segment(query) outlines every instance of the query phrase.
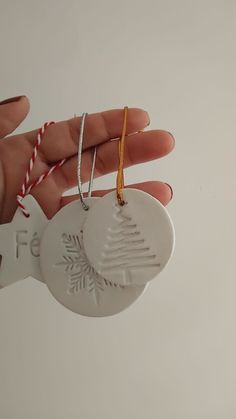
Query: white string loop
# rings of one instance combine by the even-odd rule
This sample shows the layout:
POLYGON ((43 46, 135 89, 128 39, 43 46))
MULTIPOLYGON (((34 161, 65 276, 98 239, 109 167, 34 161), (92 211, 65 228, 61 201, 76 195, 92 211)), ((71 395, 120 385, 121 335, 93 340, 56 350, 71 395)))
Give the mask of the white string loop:
MULTIPOLYGON (((80 133, 79 137, 78 152, 77 176, 78 182, 78 190, 82 207, 86 212, 89 208, 89 205, 85 203, 84 194, 82 190, 81 169, 82 156, 83 142, 84 137, 85 121, 86 117, 88 114, 87 113, 83 113, 81 119, 80 133)), ((88 197, 91 197, 92 192, 94 175, 96 159, 96 155, 97 151, 95 146, 94 151, 90 177, 88 189, 88 197)))

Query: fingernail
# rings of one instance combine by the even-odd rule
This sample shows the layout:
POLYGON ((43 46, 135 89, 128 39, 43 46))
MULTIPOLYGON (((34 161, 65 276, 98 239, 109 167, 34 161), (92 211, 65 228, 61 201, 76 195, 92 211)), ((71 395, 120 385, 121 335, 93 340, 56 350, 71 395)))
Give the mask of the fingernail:
POLYGON ((171 198, 170 199, 174 198, 173 197, 173 190, 171 186, 167 183, 164 183, 170 188, 171 194, 171 198))
POLYGON ((175 138, 173 134, 171 132, 167 131, 172 138, 175 143, 175 138))
POLYGON ((0 105, 3 105, 8 104, 14 102, 18 102, 16 101, 22 100, 20 99, 26 96, 22 95, 20 96, 12 97, 4 100, 0 102, 0 105))

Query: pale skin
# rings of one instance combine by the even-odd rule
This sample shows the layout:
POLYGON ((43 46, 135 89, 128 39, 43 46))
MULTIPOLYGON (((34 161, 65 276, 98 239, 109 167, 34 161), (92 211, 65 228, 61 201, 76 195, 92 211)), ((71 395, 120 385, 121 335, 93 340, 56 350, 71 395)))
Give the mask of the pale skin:
MULTIPOLYGON (((47 128, 32 172, 31 181, 36 179, 54 164, 62 159, 67 159, 64 165, 53 173, 31 192, 49 219, 64 206, 74 199, 78 199, 77 195, 63 197, 62 194, 67 190, 77 185, 77 155, 80 124, 80 116, 56 123, 47 128)), ((10 135, 26 117, 30 108, 29 99, 24 96, 9 99, 0 103, 0 223, 10 222, 17 208, 16 197, 21 188, 32 152, 36 137, 37 129, 33 131, 16 135, 10 135)), ((87 115, 82 161, 82 178, 84 182, 89 179, 94 146, 98 147, 95 172, 96 177, 118 170, 118 153, 117 142, 110 140, 121 136, 124 113, 123 109, 114 109, 87 115)), ((129 108, 125 154, 125 167, 142 163, 161 158, 171 152, 174 147, 174 138, 169 132, 162 130, 147 130, 150 121, 148 114, 145 110, 138 108, 129 108)), ((158 199, 163 205, 167 205, 172 197, 172 188, 167 184, 156 180, 130 185, 126 185, 143 190, 158 199)), ((107 193, 106 189, 92 193, 97 196, 102 196, 107 193)))

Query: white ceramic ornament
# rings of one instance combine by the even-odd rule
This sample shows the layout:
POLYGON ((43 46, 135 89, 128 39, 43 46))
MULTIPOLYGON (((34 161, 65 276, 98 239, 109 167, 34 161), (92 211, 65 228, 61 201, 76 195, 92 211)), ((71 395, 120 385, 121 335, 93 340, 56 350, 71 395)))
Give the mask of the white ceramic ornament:
POLYGON ((88 198, 84 200, 89 207, 88 212, 83 209, 80 201, 74 201, 63 208, 52 218, 44 232, 40 248, 40 264, 43 277, 48 287, 52 294, 59 302, 72 311, 83 315, 96 317, 112 315, 117 313, 123 310, 132 304, 144 292, 145 286, 132 287, 128 287, 117 285, 105 279, 97 273, 91 265, 84 250, 83 239, 83 228, 85 220, 95 204, 101 198, 88 198))
POLYGON ((122 206, 118 205, 116 192, 109 193, 98 201, 90 210, 84 226, 84 245, 87 256, 95 270, 107 280, 122 285, 143 285, 157 276, 163 269, 172 256, 174 245, 174 228, 170 217, 164 206, 156 199, 150 195, 142 191, 135 189, 128 188, 123 191, 126 204, 122 206))
POLYGON ((23 198, 22 203, 27 209, 30 215, 29 217, 25 217, 20 208, 17 209, 15 215, 10 223, 0 225, 0 253, 1 257, 0 276, 0 286, 4 287, 24 278, 31 276, 41 281, 41 276, 39 262, 40 241, 42 233, 48 222, 48 220, 37 202, 32 195, 28 195, 23 198))

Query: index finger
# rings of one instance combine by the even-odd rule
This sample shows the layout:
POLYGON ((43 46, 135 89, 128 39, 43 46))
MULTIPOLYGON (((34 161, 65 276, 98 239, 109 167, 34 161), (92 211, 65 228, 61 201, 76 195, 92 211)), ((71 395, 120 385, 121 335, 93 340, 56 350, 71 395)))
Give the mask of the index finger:
MULTIPOLYGON (((40 147, 40 153, 48 164, 62 159, 71 157, 77 153, 78 149, 78 142, 80 127, 81 117, 75 117, 66 121, 62 121, 49 126, 46 130, 43 140, 40 147)), ((124 113, 123 109, 114 109, 98 113, 90 114, 86 117, 84 135, 83 149, 86 149, 116 138, 120 137, 122 130, 124 113)), ((149 117, 147 112, 138 108, 129 108, 128 114, 127 131, 127 135, 137 132, 145 128, 150 122, 149 117)), ((33 145, 38 131, 33 131, 25 134, 26 139, 33 145)))

